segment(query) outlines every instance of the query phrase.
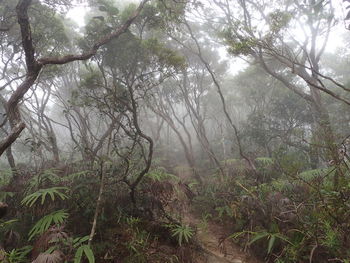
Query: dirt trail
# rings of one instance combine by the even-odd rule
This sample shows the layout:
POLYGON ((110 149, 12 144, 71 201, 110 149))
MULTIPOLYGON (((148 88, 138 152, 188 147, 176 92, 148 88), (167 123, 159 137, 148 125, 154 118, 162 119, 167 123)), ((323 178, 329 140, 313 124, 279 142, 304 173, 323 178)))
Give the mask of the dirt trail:
MULTIPOLYGON (((200 248, 201 252, 198 258, 196 258, 196 263, 263 263, 244 251, 230 239, 225 238, 232 234, 232 233, 227 232, 227 226, 225 230, 225 225, 221 225, 209 220, 204 223, 191 209, 192 204, 189 192, 191 192, 185 184, 179 184, 176 193, 176 199, 182 204, 177 208, 177 212, 182 215, 182 223, 187 225, 196 226, 197 230, 195 238, 197 244, 200 248)), ((188 178, 182 173, 178 173, 177 176, 183 181, 187 181, 188 178)))
POLYGON ((203 258, 198 259, 197 263, 261 263, 253 257, 242 251, 241 252, 241 248, 228 239, 222 240, 223 237, 228 236, 225 232, 223 227, 219 225, 212 222, 206 222, 204 225, 200 220, 196 218, 191 214, 187 213, 188 214, 184 216, 183 221, 185 224, 196 225, 197 227, 196 239, 198 244, 201 248, 204 254, 205 254, 203 258))

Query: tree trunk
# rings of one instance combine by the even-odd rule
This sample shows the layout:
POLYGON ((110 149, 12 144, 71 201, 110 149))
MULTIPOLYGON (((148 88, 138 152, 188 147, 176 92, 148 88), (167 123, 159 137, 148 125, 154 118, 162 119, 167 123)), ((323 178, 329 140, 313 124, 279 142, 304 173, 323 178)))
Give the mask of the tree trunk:
POLYGON ((93 221, 91 231, 89 236, 88 245, 90 246, 91 244, 96 231, 97 221, 102 204, 102 196, 104 191, 104 187, 105 173, 103 169, 103 162, 101 162, 100 171, 100 186, 99 191, 98 198, 96 202, 96 206, 93 221))
POLYGON ((15 160, 12 153, 12 148, 11 146, 6 149, 6 153, 7 159, 12 171, 14 177, 17 176, 17 171, 16 167, 15 160))

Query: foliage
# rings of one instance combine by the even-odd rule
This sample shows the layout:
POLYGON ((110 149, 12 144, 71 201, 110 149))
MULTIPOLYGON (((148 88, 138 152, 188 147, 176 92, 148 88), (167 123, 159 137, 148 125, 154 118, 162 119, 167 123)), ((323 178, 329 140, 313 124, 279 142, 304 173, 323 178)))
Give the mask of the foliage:
POLYGON ((259 157, 255 159, 255 161, 263 166, 266 166, 264 167, 274 164, 274 160, 272 158, 266 157, 259 157))
POLYGON ((25 247, 14 249, 6 253, 6 259, 7 259, 9 263, 22 263, 27 262, 27 255, 31 252, 32 248, 32 246, 25 246, 25 247))
POLYGON ((29 240, 33 239, 36 235, 38 235, 42 234, 48 230, 53 224, 58 225, 59 225, 63 224, 66 219, 68 218, 69 214, 63 210, 57 210, 45 216, 39 220, 37 222, 30 231, 29 234, 29 240))
MULTIPOLYGON (((0 170, 0 188, 1 188, 8 185, 10 183, 12 175, 12 170, 10 169, 6 170, 0 170)), ((9 196, 10 198, 14 196, 14 193, 10 191, 0 191, 0 201, 5 201, 9 196)))
POLYGON ((288 239, 287 237, 279 233, 270 233, 265 231, 255 232, 246 231, 242 231, 234 234, 230 236, 230 238, 235 239, 244 234, 250 234, 253 236, 252 237, 249 243, 250 245, 262 239, 266 239, 268 241, 267 246, 267 251, 266 249, 267 254, 268 254, 272 253, 273 249, 273 248, 275 245, 276 241, 281 240, 279 241, 284 241, 292 245, 292 244, 288 239))
POLYGON ((51 197, 51 201, 55 201, 55 198, 58 197, 62 200, 64 200, 68 198, 68 196, 62 192, 60 191, 68 191, 68 188, 64 187, 51 187, 53 188, 44 189, 40 189, 40 190, 36 192, 26 196, 21 202, 21 204, 30 207, 32 207, 40 198, 41 200, 40 204, 42 205, 45 203, 46 199, 47 196, 51 197))
POLYGON ((60 181, 60 177, 56 174, 60 171, 55 168, 51 168, 43 171, 31 177, 29 181, 27 183, 26 192, 24 193, 28 194, 49 185, 56 184, 60 181))
POLYGON ((135 19, 128 20, 135 12, 137 5, 111 0, 70 1, 66 0, 20 1, 0 0, 1 99, 0 116, 1 135, 5 142, 13 142, 0 165, 0 201, 7 204, 1 211, 1 253, 10 262, 102 262, 186 262, 182 254, 194 251, 195 228, 185 223, 186 213, 202 219, 202 226, 209 229, 214 224, 232 233, 231 238, 249 246, 256 256, 268 262, 296 262, 349 261, 350 230, 349 91, 349 64, 348 37, 341 43, 338 51, 328 49, 327 41, 335 39, 338 17, 330 1, 185 1, 163 0, 147 1, 135 19), (86 5, 85 24, 79 28, 65 13, 86 5), (27 124, 22 137, 14 137, 17 125, 23 123, 27 124), (22 8, 29 4, 28 15, 22 8), (231 64, 238 65, 237 70, 232 70, 231 64))
POLYGON ((170 224, 166 226, 170 229, 174 238, 175 236, 178 242, 179 246, 182 246, 184 242, 185 243, 188 243, 193 237, 195 233, 194 229, 188 225, 184 225, 170 224))
POLYGON ((8 170, 0 170, 0 186, 4 186, 8 184, 10 181, 12 174, 12 170, 10 169, 6 169, 8 170))
POLYGON ((81 245, 77 250, 74 259, 74 263, 80 263, 82 259, 82 256, 85 255, 88 260, 89 263, 94 263, 95 261, 94 253, 93 252, 89 245, 81 245))
POLYGON ((69 183, 73 183, 79 179, 86 177, 90 172, 91 171, 80 171, 78 172, 69 174, 63 177, 62 176, 62 180, 69 183))
POLYGON ((279 10, 275 10, 275 11, 269 14, 269 20, 270 28, 273 33, 279 33, 282 29, 286 27, 292 18, 291 14, 290 13, 279 10))
POLYGON ((14 219, 10 220, 3 222, 0 223, 0 227, 3 229, 18 221, 17 219, 14 219))
POLYGON ((147 174, 146 175, 145 177, 148 178, 152 179, 153 181, 157 181, 159 182, 167 180, 174 180, 175 182, 179 178, 174 175, 167 173, 164 169, 158 168, 153 170, 147 174))
POLYGON ((218 213, 218 217, 220 218, 224 216, 225 215, 230 216, 228 217, 233 217, 234 210, 230 206, 226 205, 227 206, 220 207, 216 207, 215 209, 218 213))
POLYGON ((301 173, 299 175, 300 178, 305 181, 311 181, 319 179, 323 180, 322 179, 323 177, 330 176, 333 174, 334 174, 335 170, 334 168, 319 168, 321 169, 316 169, 304 171, 301 173))
POLYGON ((145 222, 138 217, 128 216, 122 214, 118 221, 123 224, 124 230, 128 235, 129 238, 123 243, 124 248, 125 248, 129 255, 125 259, 126 262, 136 262, 143 263, 148 262, 148 250, 151 245, 154 241, 152 235, 146 230, 142 229, 142 224, 145 222))

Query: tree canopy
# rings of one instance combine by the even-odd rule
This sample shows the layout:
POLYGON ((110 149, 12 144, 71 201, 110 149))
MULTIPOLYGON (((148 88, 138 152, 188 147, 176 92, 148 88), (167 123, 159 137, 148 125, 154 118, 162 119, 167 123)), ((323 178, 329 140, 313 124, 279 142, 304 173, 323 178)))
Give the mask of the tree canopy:
POLYGON ((243 0, 147 0, 126 2, 114 0, 0 0, 0 262, 19 262, 198 262, 330 262, 349 262, 350 186, 349 145, 350 129, 349 13, 350 1, 316 0, 279 0, 265 1, 243 0), (80 12, 80 23, 71 15, 80 12))

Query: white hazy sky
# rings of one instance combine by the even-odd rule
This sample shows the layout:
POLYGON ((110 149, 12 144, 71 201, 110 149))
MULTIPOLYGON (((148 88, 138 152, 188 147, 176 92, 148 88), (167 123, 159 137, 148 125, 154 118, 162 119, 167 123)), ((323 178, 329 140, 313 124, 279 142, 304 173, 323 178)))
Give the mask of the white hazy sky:
MULTIPOLYGON (((343 18, 346 16, 346 10, 343 3, 343 0, 332 0, 333 7, 335 8, 336 15, 340 20, 337 26, 332 29, 331 37, 329 39, 326 50, 329 52, 333 52, 338 48, 344 46, 343 37, 344 33, 350 32, 346 30, 346 26, 343 18)), ((74 21, 81 27, 83 27, 85 23, 84 19, 86 12, 88 12, 89 8, 87 4, 79 3, 79 1, 75 0, 73 4, 74 7, 67 13, 67 17, 71 18, 74 21)), ((235 66, 230 66, 231 70, 230 69, 231 73, 236 73, 239 71, 238 68, 240 69, 244 68, 245 63, 243 61, 239 62, 239 59, 233 63, 231 59, 231 61, 235 66)), ((119 6, 124 6, 130 3, 137 3, 141 0, 116 0, 119 6)), ((224 48, 223 50, 220 50, 220 55, 224 57, 228 57, 226 52, 224 48)))
MULTIPOLYGON (((74 7, 68 12, 67 16, 77 23, 80 27, 84 26, 85 22, 84 20, 85 14, 89 9, 87 5, 88 4, 80 3, 75 0, 73 4, 74 7)), ((342 41, 341 36, 345 29, 345 24, 344 20, 340 20, 339 24, 333 31, 333 37, 329 38, 329 43, 327 48, 329 51, 334 49, 342 45, 342 41)), ((336 11, 337 17, 341 19, 345 17, 346 10, 343 3, 343 0, 332 0, 333 5, 336 11)), ((119 4, 117 5, 126 5, 132 2, 137 3, 141 1, 137 0, 127 0, 129 1, 121 0, 116 0, 119 4)))
POLYGON ((70 12, 67 13, 67 17, 71 19, 77 23, 80 27, 84 26, 85 23, 84 18, 85 14, 88 10, 88 6, 83 4, 74 4, 74 7, 68 11, 70 12))
MULTIPOLYGON (((75 0, 73 2, 72 0, 74 8, 73 6, 67 14, 67 18, 68 17, 75 21, 80 27, 84 26, 85 22, 84 20, 85 14, 89 9, 87 4, 83 3, 80 3, 75 0)), ((115 2, 119 4, 117 5, 122 7, 130 3, 138 3, 141 1, 137 0, 115 0, 115 2)))

